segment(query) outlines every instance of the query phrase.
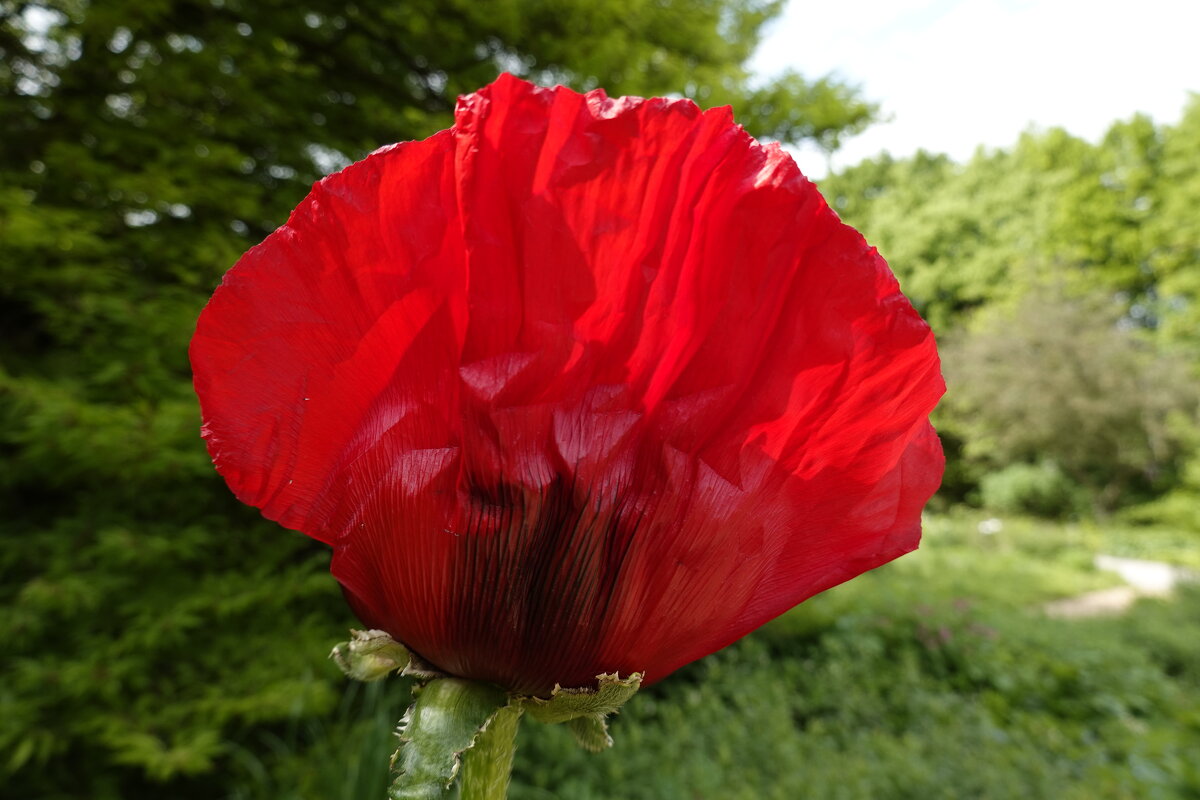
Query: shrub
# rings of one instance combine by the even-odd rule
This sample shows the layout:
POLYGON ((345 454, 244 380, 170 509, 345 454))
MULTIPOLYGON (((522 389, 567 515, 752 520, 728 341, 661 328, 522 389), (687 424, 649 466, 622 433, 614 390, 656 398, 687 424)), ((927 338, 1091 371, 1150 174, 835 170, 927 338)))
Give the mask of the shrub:
POLYGON ((1154 347, 1151 337, 1131 327, 1120 306, 1104 294, 1076 297, 1050 285, 1030 292, 1012 312, 1000 307, 984 309, 971 330, 945 341, 942 351, 949 389, 940 418, 964 441, 963 457, 993 471, 1048 458, 1083 491, 1094 510, 1103 514, 1159 495, 1177 485, 1192 444, 1189 420, 1195 419, 1200 391, 1187 355, 1154 347))
POLYGON ((1079 487, 1066 476, 1053 461, 1044 461, 1039 464, 1015 464, 984 476, 980 483, 980 495, 984 507, 997 512, 1010 513, 1026 513, 1051 518, 1069 517, 1081 509, 1082 499, 1079 487))

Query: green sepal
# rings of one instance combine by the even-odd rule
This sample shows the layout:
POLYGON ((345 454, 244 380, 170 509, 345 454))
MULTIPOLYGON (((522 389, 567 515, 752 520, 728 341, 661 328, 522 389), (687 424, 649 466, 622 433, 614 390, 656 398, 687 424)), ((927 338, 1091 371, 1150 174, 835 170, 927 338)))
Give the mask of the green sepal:
POLYGON ((334 647, 330 655, 344 674, 353 679, 363 681, 374 681, 379 680, 394 672, 424 678, 436 677, 441 674, 429 668, 414 654, 384 631, 376 630, 351 630, 351 639, 334 647))
POLYGON ((634 673, 623 679, 616 673, 597 675, 597 688, 571 688, 555 687, 550 698, 526 697, 520 701, 532 718, 549 724, 565 723, 579 745, 586 750, 597 752, 612 746, 613 741, 608 732, 606 717, 615 712, 638 691, 643 677, 640 673, 634 673))
POLYGON ((549 698, 528 697, 523 699, 524 707, 534 719, 546 723, 561 723, 582 717, 598 714, 602 716, 615 712, 634 695, 641 685, 642 673, 634 673, 623 680, 617 673, 597 675, 598 688, 566 688, 556 685, 549 698))
POLYGON ((605 714, 598 713, 575 718, 564 723, 570 731, 581 748, 591 752, 599 752, 612 746, 613 740, 609 734, 605 714))
POLYGON ((389 800, 441 800, 455 796, 454 782, 462 766, 464 754, 474 746, 482 733, 509 702, 507 694, 501 689, 482 683, 452 678, 438 678, 416 690, 416 700, 402 719, 397 731, 401 744, 392 759, 392 767, 397 773, 388 793, 389 800))

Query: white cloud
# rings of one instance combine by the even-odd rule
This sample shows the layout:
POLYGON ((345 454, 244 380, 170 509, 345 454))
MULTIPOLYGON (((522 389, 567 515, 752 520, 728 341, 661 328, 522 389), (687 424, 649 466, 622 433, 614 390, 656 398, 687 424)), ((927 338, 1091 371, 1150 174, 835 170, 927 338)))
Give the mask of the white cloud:
MULTIPOLYGON (((966 159, 978 145, 1006 147, 1028 126, 1061 126, 1078 135, 1095 139, 1114 121, 1144 111, 1162 123, 1176 120, 1190 91, 1200 91, 1200 59, 1194 39, 1200 28, 1200 3, 1178 0, 1141 0, 1137 3, 1070 0, 849 0, 838 4, 792 0, 780 21, 768 33, 752 65, 766 76, 790 66, 811 77, 832 72, 861 85, 867 97, 880 102, 891 121, 875 126, 847 144, 835 161, 844 165, 884 150, 904 156, 921 147, 966 159)), ((802 165, 818 176, 825 170, 819 155, 801 153, 802 165)))

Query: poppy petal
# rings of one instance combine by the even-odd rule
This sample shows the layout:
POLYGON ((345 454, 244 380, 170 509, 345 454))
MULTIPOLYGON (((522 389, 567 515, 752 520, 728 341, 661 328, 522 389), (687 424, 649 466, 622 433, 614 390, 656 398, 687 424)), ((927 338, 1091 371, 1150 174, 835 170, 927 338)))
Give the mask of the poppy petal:
MULTIPOLYGON (((205 423, 204 434, 214 462, 241 501, 259 507, 266 517, 330 543, 340 534, 326 525, 335 493, 342 490, 342 468, 375 442, 379 430, 409 413, 396 391, 431 367, 435 356, 404 360, 415 340, 435 321, 453 326, 465 313, 445 307, 449 284, 461 278, 462 248, 452 165, 453 136, 446 131, 425 141, 384 148, 347 171, 321 181, 281 228, 246 254, 225 277, 200 318, 190 351, 205 423)), ((457 358, 448 350, 442 360, 457 358)))
POLYGON ((600 672, 646 672, 649 683, 739 637, 800 601, 917 546, 921 509, 940 481, 943 457, 927 417, 944 389, 931 332, 907 303, 882 258, 832 212, 786 154, 749 138, 722 108, 702 112, 688 101, 626 98, 538 87, 506 76, 458 104, 455 128, 422 142, 385 149, 321 183, 282 229, 238 262, 203 314, 192 350, 210 450, 235 492, 269 517, 334 545, 333 570, 357 614, 448 672, 531 693, 589 683, 600 672))

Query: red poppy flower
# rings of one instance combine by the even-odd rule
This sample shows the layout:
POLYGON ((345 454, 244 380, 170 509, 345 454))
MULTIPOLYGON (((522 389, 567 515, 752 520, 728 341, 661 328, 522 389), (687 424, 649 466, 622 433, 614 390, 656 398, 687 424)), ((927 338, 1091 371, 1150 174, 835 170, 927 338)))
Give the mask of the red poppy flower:
POLYGON ((600 672, 645 672, 649 683, 733 641, 801 601, 916 547, 922 507, 939 483, 944 460, 927 417, 944 389, 932 334, 908 303, 882 258, 836 216, 779 146, 759 144, 734 123, 727 107, 701 112, 692 102, 541 88, 504 76, 458 104, 455 127, 422 141, 389 146, 317 184, 283 227, 245 255, 225 277, 200 319, 191 352, 209 452, 236 495, 269 518, 333 546, 332 572, 363 623, 386 631, 443 671, 529 693, 590 684, 600 672))

